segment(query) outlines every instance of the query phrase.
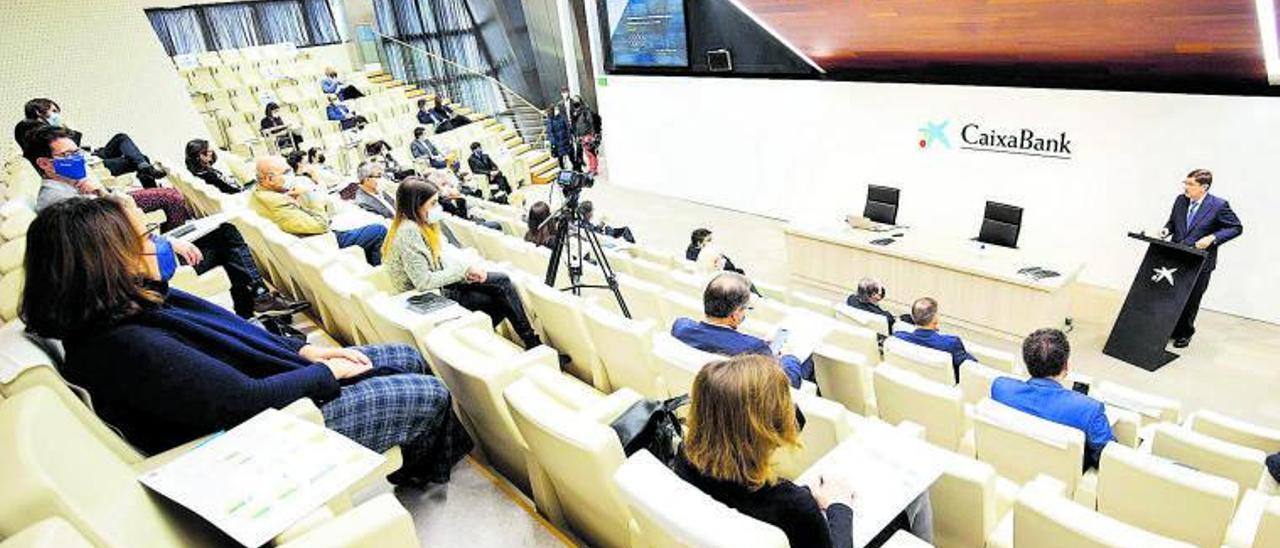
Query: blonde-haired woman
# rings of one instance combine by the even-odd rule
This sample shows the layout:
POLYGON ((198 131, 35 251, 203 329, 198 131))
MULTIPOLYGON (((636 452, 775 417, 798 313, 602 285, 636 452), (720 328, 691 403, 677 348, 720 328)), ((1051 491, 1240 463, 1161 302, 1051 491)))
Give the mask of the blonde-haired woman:
POLYGON ((396 195, 395 214, 383 246, 383 261, 394 285, 401 291, 439 291, 465 308, 484 312, 489 315, 495 326, 508 319, 528 349, 541 344, 526 316, 522 302, 510 279, 504 273, 487 271, 455 248, 442 244, 441 222, 446 214, 439 202, 440 194, 436 185, 419 177, 408 177, 399 185, 396 195))
POLYGON ((838 479, 827 479, 813 491, 778 477, 770 466, 774 452, 780 448, 798 446, 799 428, 787 378, 775 360, 759 355, 741 355, 704 366, 695 378, 690 395, 691 410, 682 452, 674 467, 676 474, 720 502, 756 519, 778 527, 786 534, 791 546, 818 547, 852 547, 852 527, 851 490, 838 479))

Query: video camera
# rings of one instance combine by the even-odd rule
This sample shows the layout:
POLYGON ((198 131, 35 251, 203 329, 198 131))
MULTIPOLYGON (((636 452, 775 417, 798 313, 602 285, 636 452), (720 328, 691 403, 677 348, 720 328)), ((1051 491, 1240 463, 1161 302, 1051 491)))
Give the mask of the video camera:
POLYGON ((594 186, 594 178, 586 174, 569 170, 562 170, 557 176, 556 183, 561 189, 562 193, 567 196, 579 193, 583 188, 590 188, 594 186))

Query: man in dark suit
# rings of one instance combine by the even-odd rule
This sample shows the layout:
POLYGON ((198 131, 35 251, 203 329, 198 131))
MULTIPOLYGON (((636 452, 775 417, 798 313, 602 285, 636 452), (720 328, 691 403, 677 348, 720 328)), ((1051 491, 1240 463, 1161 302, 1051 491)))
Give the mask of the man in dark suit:
POLYGON ((892 335, 895 317, 877 304, 884 298, 886 292, 884 287, 876 278, 866 277, 859 281, 856 293, 847 297, 846 304, 853 308, 885 317, 888 331, 882 335, 892 335))
POLYGON ((1211 171, 1204 169, 1197 169, 1188 174, 1184 182, 1184 192, 1176 198, 1162 235, 1173 242, 1198 248, 1207 251, 1204 267, 1196 285, 1190 295, 1173 333, 1174 347, 1181 348, 1188 346, 1195 331, 1194 324, 1203 294, 1207 288, 1212 272, 1216 267, 1218 247, 1241 234, 1244 227, 1225 199, 1209 194, 1212 178, 1211 171))
POLYGON ((952 358, 955 381, 959 383, 959 368, 966 361, 971 360, 977 362, 976 358, 969 353, 958 336, 939 333, 939 312, 937 300, 929 297, 922 297, 913 303, 911 314, 913 324, 918 328, 911 332, 901 331, 892 334, 897 338, 918 345, 949 353, 952 358))
POLYGON ((499 203, 506 203, 512 189, 510 185, 496 163, 483 151, 482 146, 479 142, 473 142, 470 146, 472 152, 468 159, 468 165, 473 174, 486 176, 489 180, 490 190, 492 200, 499 203))

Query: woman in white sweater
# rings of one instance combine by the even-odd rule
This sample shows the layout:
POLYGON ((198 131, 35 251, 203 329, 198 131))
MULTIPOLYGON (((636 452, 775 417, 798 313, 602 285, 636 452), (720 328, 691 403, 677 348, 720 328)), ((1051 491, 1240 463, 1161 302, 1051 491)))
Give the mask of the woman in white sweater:
POLYGON ((444 243, 440 225, 445 213, 439 202, 439 190, 434 184, 419 177, 408 177, 400 184, 396 194, 396 212, 383 245, 383 260, 389 275, 399 290, 437 291, 468 309, 482 311, 489 315, 495 326, 508 319, 527 349, 539 345, 540 341, 527 319, 522 302, 512 282, 504 273, 488 271, 457 249, 444 243))

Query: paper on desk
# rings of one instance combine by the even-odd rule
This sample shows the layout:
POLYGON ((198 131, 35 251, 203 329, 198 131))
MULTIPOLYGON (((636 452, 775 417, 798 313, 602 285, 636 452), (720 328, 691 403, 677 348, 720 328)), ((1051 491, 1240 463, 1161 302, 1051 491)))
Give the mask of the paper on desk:
POLYGON ((169 463, 139 476, 139 481, 153 490, 191 510, 244 546, 254 547, 263 545, 305 516, 326 503, 382 464, 384 457, 324 427, 274 409, 268 409, 238 426, 209 440, 169 463))
POLYGON ((802 474, 797 483, 816 487, 820 477, 842 477, 855 493, 852 505, 854 525, 853 530, 854 547, 860 548, 865 546, 913 501, 928 489, 941 475, 942 466, 924 442, 901 435, 877 435, 872 439, 857 437, 844 441, 802 474))
POLYGON ((797 309, 786 316, 778 327, 789 330, 789 335, 783 346, 782 353, 795 356, 802 362, 807 360, 832 330, 831 324, 833 320, 812 314, 805 310, 797 309))

